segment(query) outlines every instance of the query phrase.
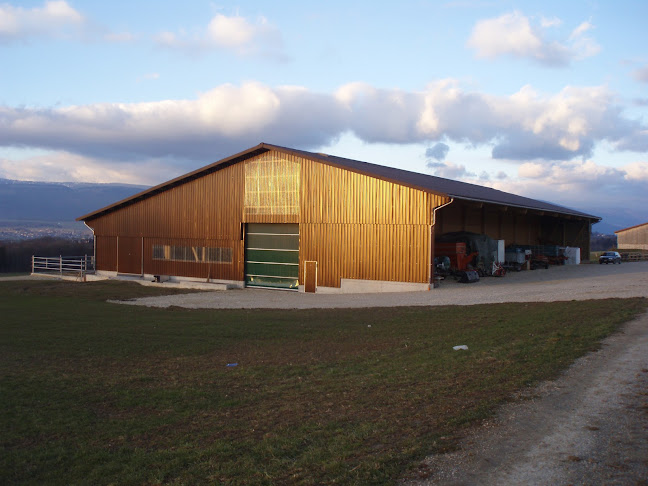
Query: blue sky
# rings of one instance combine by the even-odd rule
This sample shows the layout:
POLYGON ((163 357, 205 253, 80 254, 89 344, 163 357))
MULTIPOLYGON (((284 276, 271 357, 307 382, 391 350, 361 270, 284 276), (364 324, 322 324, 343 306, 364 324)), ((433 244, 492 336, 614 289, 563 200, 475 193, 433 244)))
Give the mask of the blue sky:
POLYGON ((156 184, 262 142, 332 154, 475 183, 557 203, 603 216, 607 228, 615 229, 648 221, 648 36, 645 30, 648 2, 636 1, 517 2, 513 1, 293 2, 61 1, 0 2, 0 177, 12 179, 156 184))

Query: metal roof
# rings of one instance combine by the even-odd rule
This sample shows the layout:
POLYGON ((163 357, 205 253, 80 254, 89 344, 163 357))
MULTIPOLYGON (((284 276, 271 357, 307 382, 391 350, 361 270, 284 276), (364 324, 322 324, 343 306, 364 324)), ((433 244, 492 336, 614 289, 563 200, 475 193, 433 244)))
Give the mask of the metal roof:
POLYGON ((481 202, 491 204, 515 207, 572 216, 600 221, 599 217, 554 204, 529 198, 482 186, 404 170, 320 153, 316 153, 283 147, 265 143, 256 146, 139 193, 133 196, 78 218, 78 221, 92 220, 100 216, 208 174, 271 150, 282 153, 291 154, 326 164, 440 195, 444 195, 460 200, 481 202))
POLYGON ((647 225, 648 225, 648 221, 647 223, 643 223, 626 228, 618 230, 614 232, 616 234, 641 227, 647 225))

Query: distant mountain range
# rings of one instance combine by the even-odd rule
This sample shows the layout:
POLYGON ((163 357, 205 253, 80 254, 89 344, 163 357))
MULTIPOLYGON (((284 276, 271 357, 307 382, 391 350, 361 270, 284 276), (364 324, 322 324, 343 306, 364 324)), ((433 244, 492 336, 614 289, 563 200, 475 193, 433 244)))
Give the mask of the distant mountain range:
POLYGON ((19 181, 4 179, 0 179, 0 219, 19 221, 29 220, 57 222, 73 221, 78 217, 135 194, 147 188, 147 186, 120 184, 64 183, 19 181))
POLYGON ((0 237, 11 239, 26 237, 53 235, 59 236, 68 231, 75 236, 91 232, 80 222, 75 222, 76 218, 133 195, 147 188, 146 186, 124 184, 68 183, 20 181, 0 178, 0 237))

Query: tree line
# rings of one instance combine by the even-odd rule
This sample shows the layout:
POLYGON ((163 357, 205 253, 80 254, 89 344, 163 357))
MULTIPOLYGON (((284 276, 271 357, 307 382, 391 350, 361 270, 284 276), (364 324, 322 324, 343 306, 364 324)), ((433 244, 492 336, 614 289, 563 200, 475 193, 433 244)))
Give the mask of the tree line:
POLYGON ((603 251, 615 249, 617 244, 617 236, 613 234, 609 235, 597 233, 593 233, 590 238, 590 251, 603 251))
POLYGON ((93 243, 92 238, 79 240, 72 240, 64 238, 50 237, 41 237, 38 238, 14 241, 0 241, 0 273, 16 273, 31 272, 32 255, 47 257, 93 255, 93 243))

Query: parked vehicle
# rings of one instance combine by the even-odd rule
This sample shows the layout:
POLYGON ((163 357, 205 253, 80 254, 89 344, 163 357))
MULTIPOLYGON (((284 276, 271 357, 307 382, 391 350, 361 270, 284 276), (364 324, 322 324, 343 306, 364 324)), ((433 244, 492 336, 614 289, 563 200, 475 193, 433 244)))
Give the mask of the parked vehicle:
POLYGON ((605 251, 599 258, 599 263, 601 264, 606 263, 606 264, 610 263, 614 264, 616 263, 621 264, 621 257, 619 253, 614 251, 605 251))

